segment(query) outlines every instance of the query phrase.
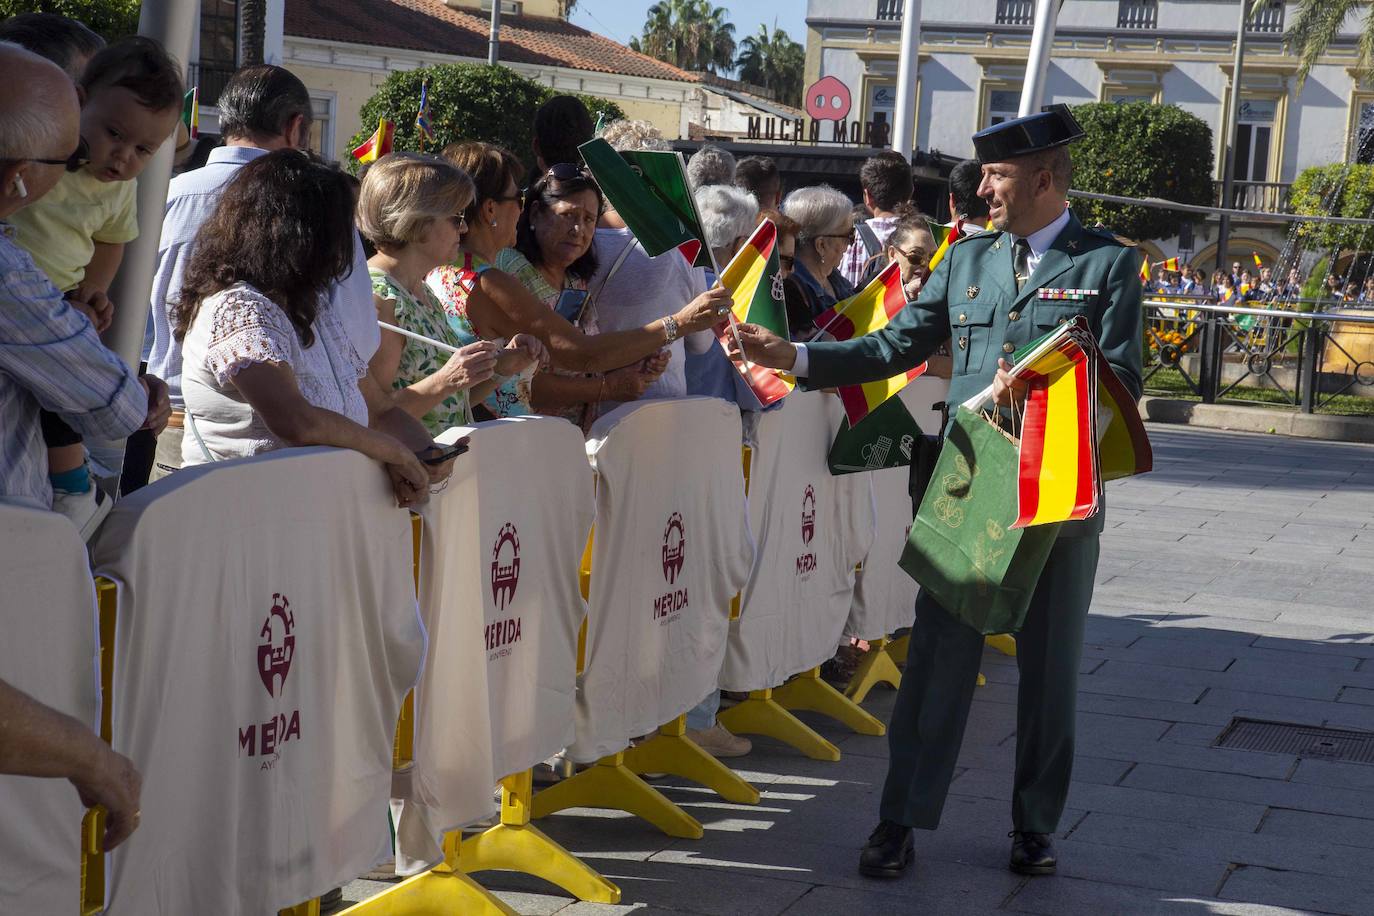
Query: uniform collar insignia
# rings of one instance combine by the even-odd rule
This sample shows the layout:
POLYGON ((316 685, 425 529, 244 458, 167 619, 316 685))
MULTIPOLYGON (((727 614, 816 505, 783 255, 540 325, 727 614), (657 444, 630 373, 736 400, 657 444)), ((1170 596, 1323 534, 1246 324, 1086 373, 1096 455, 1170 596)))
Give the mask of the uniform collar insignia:
POLYGON ((972 285, 967 288, 966 293, 968 298, 972 299, 976 298, 980 291, 980 286, 972 285))

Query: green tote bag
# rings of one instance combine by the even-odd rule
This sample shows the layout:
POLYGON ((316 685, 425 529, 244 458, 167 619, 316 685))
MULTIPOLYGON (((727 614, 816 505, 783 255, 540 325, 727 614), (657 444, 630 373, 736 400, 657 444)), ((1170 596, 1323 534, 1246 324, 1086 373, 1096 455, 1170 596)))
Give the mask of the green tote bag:
POLYGON ((983 634, 1015 633, 1022 627, 1037 582, 1060 530, 1059 523, 1012 529, 1017 512, 1018 446, 1006 433, 976 412, 961 406, 951 427, 918 511, 899 565, 956 618, 983 634))

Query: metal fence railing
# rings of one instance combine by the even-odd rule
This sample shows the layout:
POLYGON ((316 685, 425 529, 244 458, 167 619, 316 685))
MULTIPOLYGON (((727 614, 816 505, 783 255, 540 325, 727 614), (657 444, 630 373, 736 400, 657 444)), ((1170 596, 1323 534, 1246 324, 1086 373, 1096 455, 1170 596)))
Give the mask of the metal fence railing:
POLYGON ((1374 397, 1374 310, 1337 310, 1331 302, 1287 300, 1279 305, 1232 306, 1216 304, 1197 297, 1165 296, 1145 300, 1145 388, 1167 371, 1177 373, 1184 388, 1207 404, 1225 400, 1255 401, 1246 389, 1267 389, 1269 402, 1289 405, 1308 413, 1331 409, 1336 397, 1351 394, 1374 397))

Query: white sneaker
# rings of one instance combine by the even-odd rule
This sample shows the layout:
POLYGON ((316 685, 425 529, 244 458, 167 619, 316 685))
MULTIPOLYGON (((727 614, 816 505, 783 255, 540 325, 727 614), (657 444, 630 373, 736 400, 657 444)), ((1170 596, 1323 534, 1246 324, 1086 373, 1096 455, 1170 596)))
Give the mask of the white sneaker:
POLYGON ((748 738, 731 733, 718 723, 707 729, 701 730, 687 729, 686 736, 708 753, 717 758, 733 758, 745 756, 752 751, 752 743, 748 738))
POLYGON ((83 541, 89 541, 109 513, 113 506, 113 500, 97 486, 93 478, 90 487, 86 492, 77 493, 61 490, 54 490, 53 510, 69 518, 78 529, 83 541))

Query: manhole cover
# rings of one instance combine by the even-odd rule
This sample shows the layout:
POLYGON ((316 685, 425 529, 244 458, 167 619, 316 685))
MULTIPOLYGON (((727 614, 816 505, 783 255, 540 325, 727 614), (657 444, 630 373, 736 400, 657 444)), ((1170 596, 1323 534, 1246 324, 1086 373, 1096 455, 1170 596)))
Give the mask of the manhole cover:
POLYGON ((1235 718, 1218 737, 1215 746, 1227 748, 1289 754, 1304 757, 1374 765, 1374 732, 1338 729, 1241 718, 1235 718))

